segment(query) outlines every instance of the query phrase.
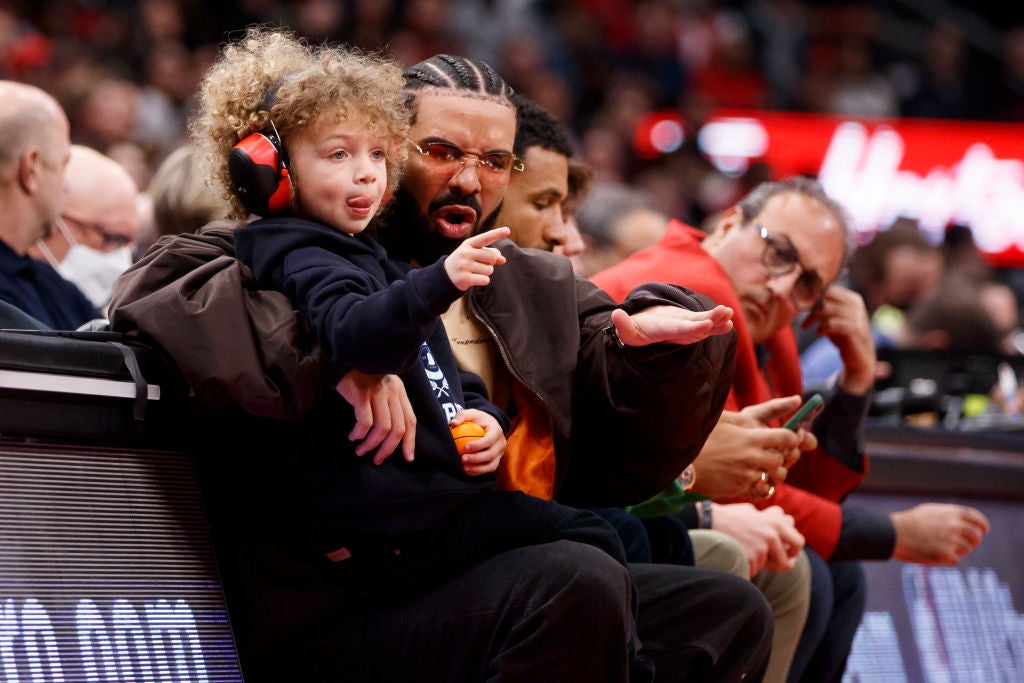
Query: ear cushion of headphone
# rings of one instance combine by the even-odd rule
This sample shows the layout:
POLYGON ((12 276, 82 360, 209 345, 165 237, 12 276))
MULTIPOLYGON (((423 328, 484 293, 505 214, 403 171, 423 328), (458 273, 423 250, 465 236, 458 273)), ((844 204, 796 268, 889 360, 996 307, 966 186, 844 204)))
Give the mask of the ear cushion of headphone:
POLYGON ((253 214, 264 217, 287 210, 290 202, 290 182, 287 169, 282 165, 278 147, 266 136, 260 133, 252 133, 234 146, 229 154, 228 165, 229 175, 236 193, 244 207, 253 214))

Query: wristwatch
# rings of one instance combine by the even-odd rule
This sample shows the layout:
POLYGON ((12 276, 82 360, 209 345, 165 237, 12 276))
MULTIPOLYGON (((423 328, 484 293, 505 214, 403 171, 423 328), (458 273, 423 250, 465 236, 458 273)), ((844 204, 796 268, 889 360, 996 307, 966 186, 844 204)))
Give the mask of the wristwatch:
POLYGON ((712 502, 709 500, 702 500, 696 503, 698 515, 698 529, 712 529, 712 502))

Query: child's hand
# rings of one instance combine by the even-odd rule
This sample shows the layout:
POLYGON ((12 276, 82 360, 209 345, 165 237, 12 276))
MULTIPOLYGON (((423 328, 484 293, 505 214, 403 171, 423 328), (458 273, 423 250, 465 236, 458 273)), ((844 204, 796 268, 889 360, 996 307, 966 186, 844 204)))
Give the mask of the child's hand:
POLYGON ((467 409, 458 413, 449 424, 453 426, 467 421, 475 423, 484 428, 485 435, 467 444, 462 455, 462 463, 464 471, 470 475, 476 476, 496 471, 506 448, 506 442, 504 434, 500 425, 495 418, 486 412, 475 409, 467 409))
POLYGON ((505 259, 498 249, 487 246, 498 240, 507 237, 510 233, 509 227, 498 228, 467 238, 445 259, 444 267, 453 284, 461 291, 465 291, 472 286, 487 286, 495 265, 505 264, 505 259))

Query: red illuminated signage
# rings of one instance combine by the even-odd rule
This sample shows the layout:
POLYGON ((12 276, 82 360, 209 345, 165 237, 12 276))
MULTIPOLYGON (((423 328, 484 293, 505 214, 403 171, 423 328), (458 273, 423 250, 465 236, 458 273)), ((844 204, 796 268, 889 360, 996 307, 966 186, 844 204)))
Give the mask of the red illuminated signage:
POLYGON ((1024 265, 1024 125, 1016 124, 910 119, 851 119, 825 115, 734 111, 717 113, 700 131, 697 142, 719 169, 728 174, 740 173, 754 160, 768 163, 777 177, 798 173, 819 177, 827 192, 850 210, 859 231, 866 236, 886 227, 900 215, 917 219, 922 230, 935 241, 940 241, 947 225, 958 223, 971 227, 978 245, 998 265, 1024 265))

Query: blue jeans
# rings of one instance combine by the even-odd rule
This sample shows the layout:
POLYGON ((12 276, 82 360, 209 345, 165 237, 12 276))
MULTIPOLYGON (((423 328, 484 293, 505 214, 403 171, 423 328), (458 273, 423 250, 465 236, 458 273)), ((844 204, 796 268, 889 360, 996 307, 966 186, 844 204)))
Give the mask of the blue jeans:
POLYGON ((866 582, 862 568, 858 562, 827 562, 818 554, 809 548, 804 548, 810 562, 812 575, 811 602, 806 624, 792 663, 787 683, 824 683, 841 681, 854 638, 865 610, 866 582))

